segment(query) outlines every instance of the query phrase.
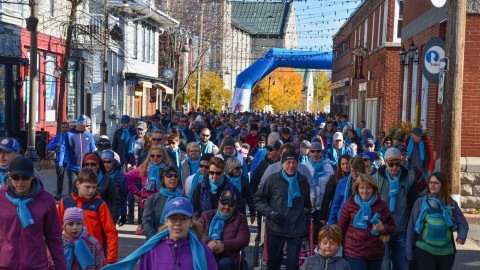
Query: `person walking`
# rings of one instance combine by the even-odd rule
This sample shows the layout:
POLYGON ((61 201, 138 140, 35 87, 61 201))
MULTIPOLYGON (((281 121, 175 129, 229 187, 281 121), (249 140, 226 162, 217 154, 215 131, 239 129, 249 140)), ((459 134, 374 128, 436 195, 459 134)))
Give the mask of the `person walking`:
POLYGON ((69 128, 68 122, 63 122, 61 126, 61 132, 58 134, 48 143, 47 148, 48 151, 55 151, 56 155, 56 159, 55 166, 56 164, 57 186, 56 195, 58 199, 62 199, 63 190, 64 176, 67 162, 65 154, 65 146, 63 143, 65 139, 65 136, 69 128))

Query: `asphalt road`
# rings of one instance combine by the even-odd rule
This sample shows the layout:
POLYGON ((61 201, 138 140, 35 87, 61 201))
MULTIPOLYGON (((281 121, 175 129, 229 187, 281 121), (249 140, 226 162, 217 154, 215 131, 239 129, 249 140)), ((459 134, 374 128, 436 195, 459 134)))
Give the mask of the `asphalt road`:
MULTIPOLYGON (((480 269, 480 222, 480 218, 474 219, 477 224, 470 224, 470 228, 467 241, 464 246, 457 246, 457 251, 454 270, 467 270, 480 269)), ((131 253, 145 242, 145 237, 143 236, 135 235, 135 230, 138 226, 128 224, 121 227, 117 227, 119 238, 119 259, 122 259, 131 253)), ((44 169, 39 171, 39 175, 43 182, 45 189, 53 194, 56 192, 56 174, 54 169, 44 169)), ((256 235, 256 223, 255 225, 250 227, 252 233, 251 236, 250 246, 245 249, 247 260, 249 265, 249 269, 253 269, 253 259, 254 239, 256 235)), ((64 184, 64 188, 66 191, 67 184, 65 175, 64 184)))

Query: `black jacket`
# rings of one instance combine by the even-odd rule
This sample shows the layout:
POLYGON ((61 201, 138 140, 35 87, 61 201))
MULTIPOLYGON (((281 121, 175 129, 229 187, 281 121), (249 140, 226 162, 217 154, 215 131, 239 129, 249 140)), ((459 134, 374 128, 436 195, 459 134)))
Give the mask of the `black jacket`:
POLYGON ((310 197, 310 187, 307 178, 299 173, 298 174, 297 182, 298 181, 300 192, 302 196, 294 199, 291 208, 287 207, 288 195, 288 190, 289 184, 283 177, 281 171, 279 171, 269 176, 264 183, 254 195, 255 207, 262 215, 266 216, 273 211, 277 211, 283 214, 283 218, 281 222, 278 223, 270 220, 266 223, 266 229, 268 233, 277 236, 289 238, 302 237, 306 234, 306 210, 308 211, 312 208, 310 197))
MULTIPOLYGON (((114 132, 112 144, 112 150, 117 153, 120 157, 122 165, 124 164, 124 155, 126 146, 128 142, 121 139, 123 131, 121 127, 114 132)), ((137 134, 136 133, 134 129, 130 127, 129 128, 129 132, 131 137, 132 137, 137 134)))

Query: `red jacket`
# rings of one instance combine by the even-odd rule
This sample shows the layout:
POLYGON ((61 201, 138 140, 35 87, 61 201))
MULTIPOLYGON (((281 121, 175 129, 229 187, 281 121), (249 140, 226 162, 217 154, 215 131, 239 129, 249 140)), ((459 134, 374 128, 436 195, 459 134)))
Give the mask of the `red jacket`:
MULTIPOLYGON (((225 225, 223 233, 222 240, 224 244, 224 251, 226 255, 232 259, 234 263, 235 269, 238 269, 239 261, 239 251, 249 245, 250 235, 247 218, 242 214, 237 211, 232 218, 227 221, 225 225)), ((199 222, 203 227, 206 235, 208 238, 208 233, 211 221, 212 221, 216 213, 216 210, 211 210, 202 213, 201 217, 199 218, 199 222)))
POLYGON ((71 198, 67 197, 61 200, 58 206, 58 211, 60 218, 61 225, 63 228, 63 221, 65 210, 65 200, 69 200, 73 199, 76 203, 76 207, 84 210, 84 225, 89 233, 96 238, 102 247, 105 247, 104 240, 106 238, 106 246, 108 251, 107 258, 107 263, 113 263, 117 261, 118 257, 118 235, 115 224, 113 220, 107 205, 101 198, 99 193, 97 192, 95 196, 90 199, 81 198, 71 192, 71 198))
POLYGON ((259 136, 261 135, 257 134, 255 137, 250 133, 246 135, 245 139, 245 143, 248 143, 250 145, 250 149, 254 149, 258 142, 259 136))
MULTIPOLYGON (((338 224, 342 230, 343 234, 343 239, 344 257, 365 260, 381 260, 384 256, 385 245, 378 236, 371 234, 372 224, 368 222, 368 229, 360 229, 352 226, 355 215, 360 210, 360 206, 354 201, 354 197, 353 195, 344 203, 338 224)), ((371 218, 376 213, 380 213, 380 219, 386 229, 380 234, 388 235, 393 233, 395 228, 393 216, 389 210, 388 205, 378 197, 371 206, 372 213, 371 218)))

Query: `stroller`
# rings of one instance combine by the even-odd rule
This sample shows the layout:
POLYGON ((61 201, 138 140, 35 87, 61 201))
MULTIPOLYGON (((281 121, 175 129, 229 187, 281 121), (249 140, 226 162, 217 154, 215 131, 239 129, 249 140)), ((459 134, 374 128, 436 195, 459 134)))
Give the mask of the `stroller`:
MULTIPOLYGON (((268 269, 268 248, 267 233, 265 229, 266 222, 268 222, 265 217, 257 221, 261 223, 260 238, 260 242, 256 242, 254 247, 253 262, 254 269, 268 269)), ((299 263, 300 267, 303 264, 307 257, 314 255, 314 221, 312 217, 311 219, 307 220, 308 235, 303 240, 299 258, 299 263)), ((284 261, 286 258, 286 254, 283 257, 284 261)))

